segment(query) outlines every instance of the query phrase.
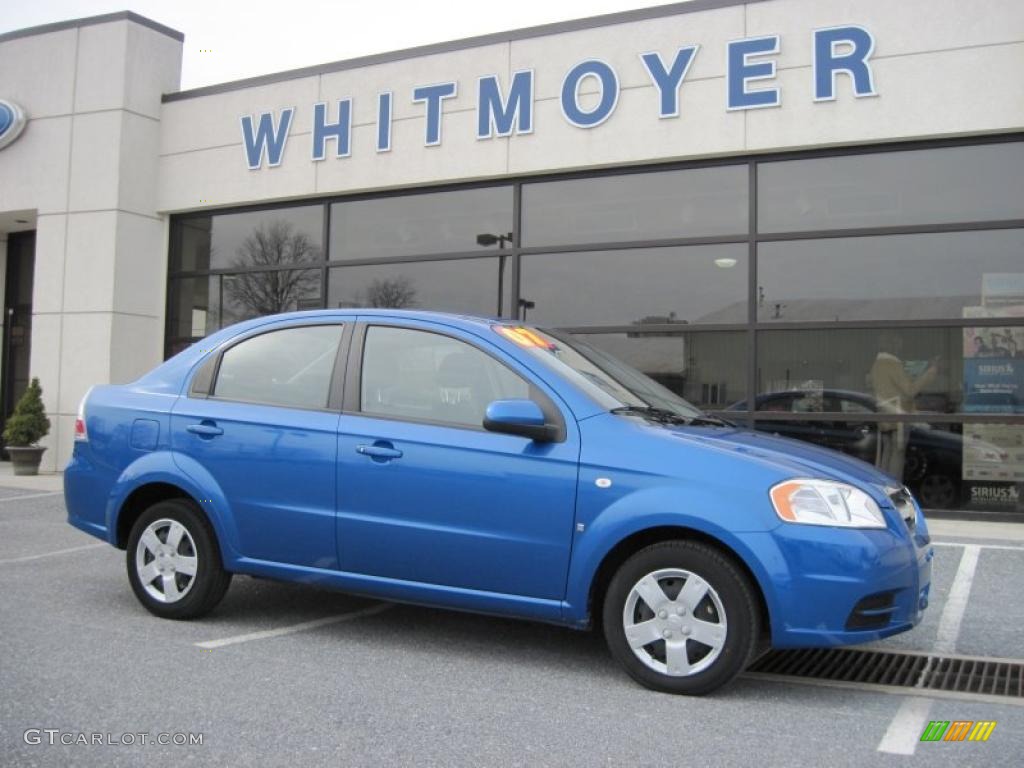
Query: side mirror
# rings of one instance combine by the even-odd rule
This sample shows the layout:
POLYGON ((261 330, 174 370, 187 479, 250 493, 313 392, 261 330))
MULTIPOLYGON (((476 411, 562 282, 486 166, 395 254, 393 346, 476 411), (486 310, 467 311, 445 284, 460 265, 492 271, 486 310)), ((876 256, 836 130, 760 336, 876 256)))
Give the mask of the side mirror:
POLYGON ((483 423, 484 429, 492 432, 522 436, 540 442, 552 442, 556 436, 556 428, 546 423, 545 415, 538 404, 528 399, 495 400, 487 406, 483 423))

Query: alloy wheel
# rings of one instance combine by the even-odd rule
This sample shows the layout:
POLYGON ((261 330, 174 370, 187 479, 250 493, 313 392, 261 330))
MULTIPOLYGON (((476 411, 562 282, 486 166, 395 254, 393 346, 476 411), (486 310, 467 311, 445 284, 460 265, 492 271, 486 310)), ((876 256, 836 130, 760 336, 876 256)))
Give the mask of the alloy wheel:
POLYGON ((712 586, 697 574, 679 568, 669 568, 650 572, 633 585, 625 602, 622 618, 626 639, 635 656, 647 667, 657 672, 675 677, 683 677, 698 674, 713 664, 724 648, 728 630, 726 613, 722 600, 712 586))
POLYGON ((196 546, 191 534, 180 522, 166 518, 161 518, 148 525, 138 540, 135 555, 135 567, 139 582, 150 597, 162 603, 176 603, 187 595, 195 582, 198 563, 196 546))

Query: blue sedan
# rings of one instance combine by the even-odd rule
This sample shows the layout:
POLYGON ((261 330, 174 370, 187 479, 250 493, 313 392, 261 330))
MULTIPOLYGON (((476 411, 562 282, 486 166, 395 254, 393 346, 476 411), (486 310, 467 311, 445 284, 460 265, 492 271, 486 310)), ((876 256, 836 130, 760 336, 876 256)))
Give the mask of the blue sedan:
POLYGON ((69 523, 126 551, 128 580, 141 605, 160 618, 185 619, 201 616, 219 604, 234 573, 310 583, 377 598, 550 622, 582 629, 601 623, 612 654, 636 681, 663 692, 702 694, 723 686, 768 648, 821 646, 872 641, 913 628, 927 605, 932 551, 924 517, 909 491, 869 465, 814 446, 743 430, 704 414, 656 382, 577 338, 504 321, 424 312, 367 309, 314 311, 258 318, 222 330, 177 355, 131 385, 94 387, 83 399, 75 426, 75 449, 64 478, 69 523))

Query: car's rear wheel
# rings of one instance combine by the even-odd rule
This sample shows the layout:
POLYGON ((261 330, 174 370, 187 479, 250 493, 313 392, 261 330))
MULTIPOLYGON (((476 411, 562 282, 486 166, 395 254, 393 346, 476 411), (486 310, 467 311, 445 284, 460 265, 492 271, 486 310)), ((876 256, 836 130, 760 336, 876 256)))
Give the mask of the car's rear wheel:
POLYGON ((713 548, 697 542, 675 540, 654 544, 634 554, 619 568, 608 586, 603 609, 603 628, 611 653, 634 679, 652 689, 672 693, 698 695, 708 693, 728 683, 745 668, 754 655, 759 634, 759 617, 755 597, 746 577, 736 565, 713 548))
POLYGON ((182 499, 161 501, 147 509, 133 525, 128 541, 126 557, 129 580, 136 596, 146 609, 160 617, 174 619, 190 619, 206 614, 219 603, 230 585, 231 574, 224 571, 214 532, 206 519, 193 503, 182 499))

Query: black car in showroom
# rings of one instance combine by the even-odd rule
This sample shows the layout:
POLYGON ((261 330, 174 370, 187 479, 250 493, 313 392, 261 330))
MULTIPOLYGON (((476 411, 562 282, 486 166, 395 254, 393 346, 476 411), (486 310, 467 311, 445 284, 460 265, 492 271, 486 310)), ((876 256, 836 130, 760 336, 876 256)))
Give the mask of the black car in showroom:
MULTIPOLYGON (((793 420, 776 418, 755 423, 757 430, 805 441, 846 453, 872 464, 876 462, 879 423, 862 417, 885 412, 872 395, 849 390, 827 389, 793 390, 758 395, 755 402, 757 412, 793 413, 793 420), (800 415, 813 413, 836 414, 836 420, 801 420, 800 415)), ((984 443, 966 443, 960 434, 934 427, 923 421, 928 415, 921 413, 922 421, 909 424, 903 481, 914 493, 922 507, 932 509, 952 509, 962 502, 962 468, 966 445, 970 461, 992 462, 995 466, 1006 458, 998 448, 984 443)), ((746 411, 748 406, 745 400, 729 406, 729 411, 746 411)))

